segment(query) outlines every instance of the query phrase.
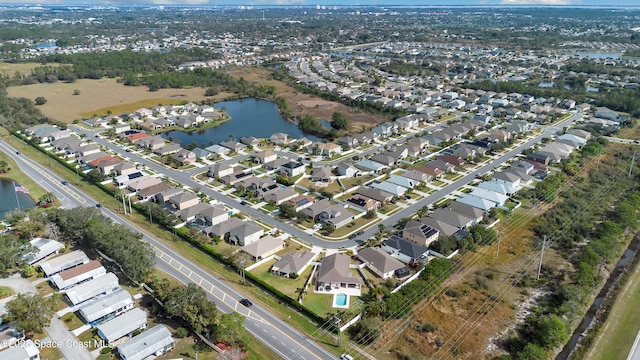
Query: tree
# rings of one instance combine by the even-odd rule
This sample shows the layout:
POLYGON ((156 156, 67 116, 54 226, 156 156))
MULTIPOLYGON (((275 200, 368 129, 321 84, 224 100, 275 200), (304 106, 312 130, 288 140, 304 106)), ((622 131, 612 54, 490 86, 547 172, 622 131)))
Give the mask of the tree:
POLYGON ((339 112, 334 112, 332 116, 332 120, 331 125, 334 129, 339 130, 349 130, 350 128, 350 123, 348 118, 343 114, 339 112))
POLYGON ((548 358, 546 351, 538 345, 532 343, 528 343, 520 352, 518 352, 515 358, 517 360, 544 360, 548 358))
POLYGON ((53 204, 55 201, 55 196, 52 192, 48 192, 44 194, 39 198, 38 203, 40 205, 53 204))
POLYGON ((0 236, 0 247, 3 251, 0 251, 0 272, 3 272, 9 269, 12 269, 17 266, 20 267, 27 263, 23 257, 33 251, 33 249, 27 241, 20 239, 13 234, 11 234, 4 236, 0 236))
POLYGON ((418 209, 416 213, 418 217, 419 218, 421 219, 427 215, 429 210, 429 207, 430 206, 426 205, 418 209))
POLYGON ((106 176, 96 168, 90 170, 86 175, 87 180, 94 184, 99 183, 105 180, 106 180, 106 176))
POLYGON ((248 344, 249 338, 243 326, 245 318, 241 315, 235 312, 221 315, 216 330, 216 339, 220 342, 227 344, 233 347, 238 347, 243 348, 248 344))
POLYGON ((205 331, 209 333, 213 331, 215 327, 217 312, 216 306, 206 298, 206 294, 203 289, 192 283, 185 286, 183 285, 172 288, 166 288, 164 292, 158 294, 165 307, 165 309, 169 315, 182 318, 187 322, 193 331, 197 332, 201 332, 205 331))
POLYGON ((46 98, 45 98, 41 96, 35 98, 35 104, 38 105, 43 105, 47 102, 46 98))
POLYGON ((46 298, 39 294, 18 294, 16 298, 10 301, 6 304, 8 321, 15 321, 17 330, 29 333, 38 333, 42 332, 44 327, 48 326, 55 312, 55 301, 53 297, 46 298))
POLYGON ((0 160, 0 173, 4 174, 5 173, 9 171, 10 169, 8 162, 4 160, 0 160))
POLYGON ((294 206, 290 204, 282 203, 284 204, 279 205, 279 213, 282 218, 289 219, 296 217, 296 211, 294 206))
POLYGON ((568 340, 568 336, 564 322, 556 315, 547 315, 533 321, 531 325, 533 325, 535 329, 532 334, 532 339, 536 344, 545 349, 551 349, 561 344, 563 344, 568 340))

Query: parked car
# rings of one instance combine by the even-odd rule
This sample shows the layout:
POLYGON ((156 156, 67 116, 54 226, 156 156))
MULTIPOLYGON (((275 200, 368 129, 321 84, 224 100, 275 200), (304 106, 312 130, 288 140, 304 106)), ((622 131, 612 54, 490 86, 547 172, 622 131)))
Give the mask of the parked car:
POLYGON ((348 239, 351 240, 355 239, 357 236, 357 234, 353 234, 351 235, 350 235, 348 239))
POLYGON ((249 307, 253 305, 251 301, 245 298, 244 298, 240 300, 239 299, 239 304, 240 303, 246 307, 249 307))
POLYGON ((355 359, 351 356, 347 354, 342 354, 340 357, 341 360, 353 360, 355 359))
POLYGON ((313 225, 312 229, 318 231, 316 230, 320 230, 322 228, 322 224, 318 223, 317 223, 313 225))
POLYGON ((356 235, 359 236, 364 234, 364 231, 361 230, 357 232, 356 235))

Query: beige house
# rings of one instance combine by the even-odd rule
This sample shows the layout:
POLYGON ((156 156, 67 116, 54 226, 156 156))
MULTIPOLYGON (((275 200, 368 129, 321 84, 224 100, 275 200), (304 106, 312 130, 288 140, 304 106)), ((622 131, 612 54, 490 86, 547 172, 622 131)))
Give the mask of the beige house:
POLYGON ((243 251, 252 256, 253 259, 257 261, 264 259, 285 248, 285 242, 280 238, 275 238, 271 236, 265 236, 250 244, 246 245, 242 248, 243 251))
POLYGON ((430 244, 438 239, 439 233, 437 230, 419 221, 411 220, 406 225, 402 232, 402 238, 413 242, 419 245, 426 246, 428 247, 430 244))

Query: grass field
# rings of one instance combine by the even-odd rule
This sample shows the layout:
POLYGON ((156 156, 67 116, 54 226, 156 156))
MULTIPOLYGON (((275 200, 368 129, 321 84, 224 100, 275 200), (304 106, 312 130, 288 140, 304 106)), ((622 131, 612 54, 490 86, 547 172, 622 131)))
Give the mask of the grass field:
MULTIPOLYGON (((114 114, 134 111, 142 107, 150 107, 160 104, 175 104, 185 101, 191 101, 198 102, 206 99, 203 88, 179 89, 162 89, 151 93, 146 86, 133 87, 120 84, 114 79, 103 78, 99 80, 82 79, 72 83, 35 84, 22 86, 11 87, 7 89, 9 96, 34 99, 39 96, 43 96, 48 102, 38 107, 45 115, 53 119, 67 123, 71 123, 75 119, 80 119, 90 117, 94 115, 105 115, 109 109, 114 114), (80 90, 80 95, 72 95, 75 89, 80 90)), ((224 98, 229 94, 219 94, 214 98, 224 98)))
MULTIPOLYGON (((16 72, 23 74, 30 74, 32 70, 36 67, 43 66, 39 63, 0 63, 0 74, 5 76, 13 77, 16 72)), ((49 66, 58 66, 58 64, 51 63, 49 66)))
POLYGON ((0 286, 0 299, 2 299, 10 296, 14 294, 14 292, 11 288, 4 286, 0 286))
POLYGON ((627 357, 637 334, 640 329, 640 311, 637 310, 637 305, 640 304, 640 263, 637 263, 629 277, 623 291, 619 293, 615 301, 608 318, 601 329, 585 359, 612 360, 625 360, 627 357))
MULTIPOLYGON (((7 155, 3 152, 0 152, 0 160, 5 160, 9 164, 10 170, 6 173, 0 175, 0 177, 11 179, 24 186, 29 190, 29 195, 35 202, 47 192, 32 179, 22 172, 15 162, 7 155)), ((0 127, 0 137, 6 136, 6 139, 16 139, 8 135, 6 129, 0 127)), ((15 141, 11 141, 10 145, 16 146, 15 141)))

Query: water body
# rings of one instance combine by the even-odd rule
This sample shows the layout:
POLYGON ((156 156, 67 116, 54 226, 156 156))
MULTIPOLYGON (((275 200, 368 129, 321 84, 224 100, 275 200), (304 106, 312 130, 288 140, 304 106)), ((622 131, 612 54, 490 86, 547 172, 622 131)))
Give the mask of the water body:
POLYGON ((181 131, 172 131, 162 136, 166 138, 171 137, 173 141, 186 145, 195 141, 203 147, 229 140, 231 134, 236 140, 244 136, 251 136, 259 138, 269 138, 273 133, 280 132, 285 133, 294 138, 306 137, 314 141, 319 141, 315 136, 304 134, 297 125, 286 120, 279 114, 277 106, 274 102, 252 98, 244 98, 235 100, 220 102, 213 107, 217 109, 225 108, 231 119, 218 126, 188 133, 181 131))
MULTIPOLYGON (((0 202, 0 220, 4 219, 5 213, 12 210, 16 210, 18 207, 18 203, 16 200, 16 193, 14 189, 13 181, 5 178, 0 178, 0 197, 3 201, 0 202)), ((36 205, 29 195, 21 192, 17 192, 18 199, 21 209, 32 208, 36 205)))
POLYGON ((588 85, 586 85, 585 88, 587 92, 599 92, 599 88, 590 86, 588 85))
POLYGON ((57 46, 55 42, 49 42, 47 43, 43 43, 36 46, 35 47, 39 49, 52 48, 58 47, 57 46))
POLYGON ((579 52, 574 55, 582 58, 601 59, 605 59, 609 58, 614 59, 620 59, 622 55, 622 53, 616 52, 579 52))
POLYGON ((555 83, 553 82, 540 82, 538 85, 539 87, 544 88, 551 88, 555 86, 555 83))

